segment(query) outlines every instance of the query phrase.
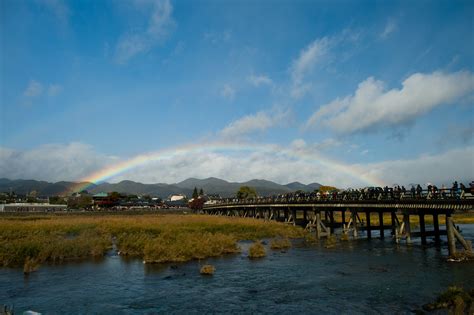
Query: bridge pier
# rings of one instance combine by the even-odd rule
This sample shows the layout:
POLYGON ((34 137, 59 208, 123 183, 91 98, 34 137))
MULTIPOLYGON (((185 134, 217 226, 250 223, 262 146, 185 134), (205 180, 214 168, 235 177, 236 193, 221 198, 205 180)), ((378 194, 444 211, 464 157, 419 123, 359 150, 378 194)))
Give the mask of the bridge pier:
POLYGON ((351 210, 352 219, 353 231, 353 235, 354 239, 357 239, 358 237, 358 221, 357 223, 358 216, 356 210, 351 210))
POLYGON ((379 217, 380 237, 382 240, 384 237, 384 224, 383 217, 384 213, 382 211, 380 212, 379 213, 379 217))
POLYGON ((403 216, 403 220, 405 228, 405 232, 406 242, 407 244, 411 244, 411 230, 409 214, 408 213, 404 213, 403 216))
POLYGON ((457 253, 456 244, 456 240, 458 240, 464 248, 466 255, 473 257, 474 255, 471 242, 465 240, 457 229, 450 214, 446 214, 446 225, 448 241, 448 246, 449 256, 455 257, 457 253))
POLYGON ((393 237, 397 238, 397 219, 395 211, 392 210, 391 213, 391 223, 392 235, 393 237))
POLYGON ((456 249, 454 231, 454 225, 452 220, 451 215, 446 215, 446 224, 448 243, 448 251, 450 256, 454 256, 456 253, 456 249))
POLYGON ((435 235, 435 245, 438 246, 441 244, 440 235, 439 224, 438 215, 437 213, 433 213, 433 223, 435 235))
POLYGON ((426 237, 425 218, 423 213, 422 215, 420 212, 419 217, 420 229, 420 233, 421 241, 422 245, 426 245, 427 244, 426 237))
POLYGON ((334 212, 332 211, 330 211, 329 214, 330 226, 330 230, 331 234, 334 234, 335 228, 334 212))
POLYGON ((322 222, 321 221, 321 214, 319 210, 316 215, 316 236, 319 240, 321 237, 322 231, 321 226, 322 222))
POLYGON ((367 238, 369 239, 373 238, 371 236, 371 222, 370 211, 366 211, 366 226, 367 238))

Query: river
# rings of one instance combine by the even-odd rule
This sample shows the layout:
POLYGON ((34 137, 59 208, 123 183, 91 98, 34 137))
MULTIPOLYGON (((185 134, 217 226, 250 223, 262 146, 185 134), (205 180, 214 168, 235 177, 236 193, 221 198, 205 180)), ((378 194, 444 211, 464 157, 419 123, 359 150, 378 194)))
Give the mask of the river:
MULTIPOLYGON (((442 250, 429 246, 424 248, 418 243, 408 246, 403 243, 397 246, 388 236, 385 240, 374 239, 342 242, 333 248, 325 248, 323 244, 309 246, 295 240, 294 247, 286 251, 267 251, 267 257, 259 260, 250 260, 245 256, 250 242, 241 242, 242 254, 178 264, 145 265, 138 259, 125 259, 112 252, 100 261, 75 262, 58 265, 44 265, 36 272, 25 278, 21 269, 0 268, 0 304, 12 305, 17 313, 32 310, 46 314, 88 314, 92 313, 109 314, 145 314, 162 313, 191 314, 214 313, 314 313, 335 314, 342 313, 379 314, 408 313, 431 301, 451 284, 463 285, 468 288, 474 286, 474 263, 446 263, 445 243, 442 250), (216 268, 214 276, 200 276, 199 269, 204 262, 213 264, 216 268)), ((466 239, 474 240, 474 225, 460 225, 466 239)))

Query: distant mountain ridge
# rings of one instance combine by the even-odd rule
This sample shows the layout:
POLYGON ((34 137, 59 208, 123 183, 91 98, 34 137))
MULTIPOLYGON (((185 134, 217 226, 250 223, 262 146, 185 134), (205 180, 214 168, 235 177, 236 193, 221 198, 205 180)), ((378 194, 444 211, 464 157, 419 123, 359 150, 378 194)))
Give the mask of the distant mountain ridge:
MULTIPOLYGON (((89 183, 87 189, 90 193, 109 192, 116 191, 122 193, 142 195, 148 195, 165 198, 173 194, 184 194, 191 197, 194 187, 201 188, 208 194, 218 194, 223 197, 229 197, 234 196, 240 186, 249 186, 255 188, 259 195, 272 195, 288 193, 299 190, 309 192, 313 191, 322 185, 318 183, 313 183, 306 185, 298 182, 294 182, 284 185, 279 184, 271 181, 260 179, 255 179, 245 182, 230 182, 214 177, 204 179, 190 178, 175 184, 158 183, 154 184, 145 184, 128 180, 125 180, 118 183, 109 183, 105 182, 100 184, 89 183)), ((4 178, 0 178, 0 192, 6 192, 13 191, 18 194, 27 194, 36 190, 39 196, 50 196, 73 192, 78 183, 63 181, 54 183, 50 183, 45 181, 29 180, 12 180, 4 178)), ((82 187, 87 186, 88 183, 81 183, 82 187)))

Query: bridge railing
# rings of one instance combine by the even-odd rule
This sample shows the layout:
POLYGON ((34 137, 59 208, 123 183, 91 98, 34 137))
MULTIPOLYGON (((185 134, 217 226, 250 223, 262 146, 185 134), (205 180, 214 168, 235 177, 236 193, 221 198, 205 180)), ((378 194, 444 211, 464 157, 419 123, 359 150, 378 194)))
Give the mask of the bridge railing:
POLYGON ((338 201, 343 202, 357 201, 355 202, 366 201, 378 202, 387 201, 412 201, 417 202, 431 200, 444 200, 448 201, 467 200, 474 200, 474 196, 471 192, 448 189, 440 189, 438 190, 404 191, 406 192, 390 190, 386 191, 380 190, 341 192, 336 192, 324 194, 309 193, 299 193, 246 199, 226 198, 215 200, 215 204, 265 204, 276 203, 280 204, 324 202, 334 202, 338 201))

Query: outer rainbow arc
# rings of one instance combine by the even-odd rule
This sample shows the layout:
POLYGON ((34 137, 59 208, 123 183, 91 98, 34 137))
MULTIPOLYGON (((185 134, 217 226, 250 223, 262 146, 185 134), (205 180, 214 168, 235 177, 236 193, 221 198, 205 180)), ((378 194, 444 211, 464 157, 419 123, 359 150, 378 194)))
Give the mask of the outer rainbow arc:
POLYGON ((219 142, 214 142, 210 143, 202 143, 190 144, 161 150, 145 154, 142 154, 132 158, 102 169, 89 175, 81 180, 77 185, 72 188, 73 191, 80 191, 85 189, 91 184, 85 184, 82 182, 95 183, 99 183, 123 173, 136 167, 152 162, 171 158, 191 153, 204 152, 231 151, 246 151, 276 153, 303 160, 314 163, 318 163, 334 170, 339 173, 346 174, 358 179, 372 186, 384 186, 384 182, 377 178, 366 173, 357 167, 345 164, 335 160, 330 159, 314 152, 286 149, 276 145, 266 144, 264 145, 258 144, 219 142))

